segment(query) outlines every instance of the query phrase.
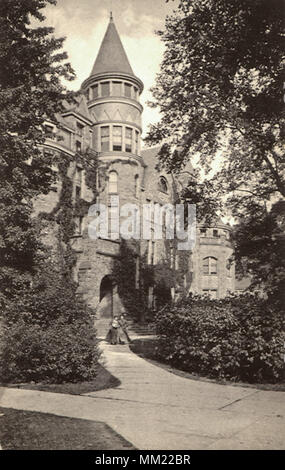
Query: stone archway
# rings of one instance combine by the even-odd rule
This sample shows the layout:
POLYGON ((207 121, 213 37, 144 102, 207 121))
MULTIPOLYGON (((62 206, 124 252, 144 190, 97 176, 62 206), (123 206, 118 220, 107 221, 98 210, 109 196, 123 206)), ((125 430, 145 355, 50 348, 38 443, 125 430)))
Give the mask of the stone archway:
POLYGON ((113 315, 113 305, 114 287, 112 279, 110 275, 107 275, 102 278, 100 285, 100 291, 99 298, 100 302, 98 308, 98 317, 101 318, 107 318, 111 319, 113 315))

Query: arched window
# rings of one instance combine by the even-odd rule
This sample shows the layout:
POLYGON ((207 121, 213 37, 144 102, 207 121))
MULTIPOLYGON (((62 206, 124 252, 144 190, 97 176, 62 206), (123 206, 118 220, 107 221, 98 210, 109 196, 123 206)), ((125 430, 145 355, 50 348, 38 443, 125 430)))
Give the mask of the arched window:
POLYGON ((203 274, 206 275, 216 275, 217 273, 217 259, 213 257, 207 257, 203 259, 203 274))
POLYGON ((160 177, 158 186, 159 190, 165 193, 168 193, 168 187, 166 179, 164 177, 160 177))
POLYGON ((109 176, 109 184, 108 189, 109 193, 116 194, 118 193, 118 176, 116 171, 110 171, 109 176))
POLYGON ((135 175, 135 190, 134 194, 137 199, 139 196, 139 175, 137 175, 139 174, 135 175))
POLYGON ((232 275, 232 268, 231 270, 232 265, 231 261, 229 258, 226 262, 226 267, 227 277, 231 277, 232 275))

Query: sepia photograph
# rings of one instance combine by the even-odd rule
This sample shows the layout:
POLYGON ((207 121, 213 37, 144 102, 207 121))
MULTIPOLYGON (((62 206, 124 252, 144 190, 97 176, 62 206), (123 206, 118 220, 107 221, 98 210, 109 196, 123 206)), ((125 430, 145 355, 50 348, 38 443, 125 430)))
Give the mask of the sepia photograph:
POLYGON ((135 465, 201 465, 203 455, 222 459, 227 451, 235 451, 228 464, 246 451, 280 451, 285 449, 285 179, 284 134, 285 75, 284 70, 285 0, 0 0, 0 459, 15 455, 10 451, 88 451, 86 465, 116 465, 125 468, 135 465))

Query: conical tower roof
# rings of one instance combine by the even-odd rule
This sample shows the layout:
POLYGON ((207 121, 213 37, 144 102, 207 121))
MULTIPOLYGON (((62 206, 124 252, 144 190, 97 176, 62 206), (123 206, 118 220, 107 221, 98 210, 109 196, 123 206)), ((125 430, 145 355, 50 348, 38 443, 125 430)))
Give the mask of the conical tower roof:
POLYGON ((113 20, 112 13, 111 15, 109 24, 101 45, 100 49, 94 64, 91 74, 91 76, 99 74, 114 72, 123 73, 135 76, 129 62, 120 38, 113 20))

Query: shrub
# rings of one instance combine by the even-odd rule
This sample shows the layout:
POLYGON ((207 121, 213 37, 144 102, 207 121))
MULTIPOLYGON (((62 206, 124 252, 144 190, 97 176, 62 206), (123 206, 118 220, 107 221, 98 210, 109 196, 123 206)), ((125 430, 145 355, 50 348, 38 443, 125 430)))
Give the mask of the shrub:
POLYGON ((95 336, 91 326, 87 330, 87 325, 79 320, 72 324, 67 324, 61 321, 57 321, 46 329, 37 324, 27 324, 21 319, 13 325, 2 329, 1 336, 0 368, 2 380, 6 382, 41 382, 53 382, 57 383, 68 382, 75 382, 94 379, 96 375, 98 357, 98 353, 95 336))
POLYGON ((254 296, 247 295, 236 297, 232 296, 222 300, 211 300, 204 298, 192 297, 176 305, 170 306, 159 312, 156 318, 156 326, 159 341, 157 351, 158 357, 184 370, 212 377, 251 382, 276 382, 282 380, 284 369, 283 353, 284 335, 282 314, 278 312, 267 302, 254 296))
POLYGON ((2 381, 9 382, 42 381, 59 383, 64 382, 74 382, 90 380, 96 376, 97 365, 100 354, 91 315, 85 303, 75 293, 75 286, 53 270, 53 273, 41 274, 34 281, 33 287, 24 291, 5 308, 5 315, 1 321, 0 344, 0 376, 2 381))

